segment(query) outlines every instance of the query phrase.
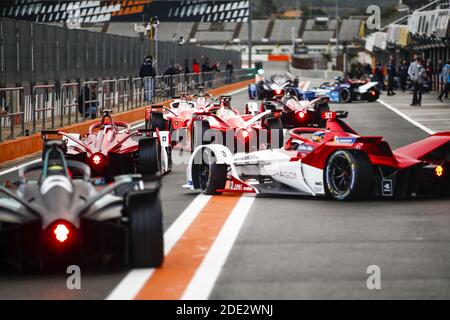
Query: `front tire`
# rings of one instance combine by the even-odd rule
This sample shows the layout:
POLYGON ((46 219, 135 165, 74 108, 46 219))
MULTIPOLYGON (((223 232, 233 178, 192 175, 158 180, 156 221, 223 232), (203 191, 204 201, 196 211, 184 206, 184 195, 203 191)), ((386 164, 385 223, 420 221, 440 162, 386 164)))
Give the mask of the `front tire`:
POLYGON ((128 218, 129 228, 129 243, 130 252, 129 263, 135 268, 152 268, 161 266, 163 262, 164 258, 163 229, 162 216, 162 209, 158 191, 150 193, 145 191, 131 192, 125 197, 125 211, 128 218))
POLYGON ((327 163, 324 174, 324 178, 326 186, 327 193, 337 200, 358 200, 367 198, 372 195, 374 183, 373 180, 373 167, 366 153, 347 150, 338 150, 331 155, 327 163))
POLYGON ((215 195, 223 193, 216 190, 225 188, 227 177, 227 164, 217 164, 216 159, 214 154, 211 150, 205 149, 203 152, 203 156, 202 163, 199 168, 198 173, 198 179, 201 191, 207 195, 215 195))

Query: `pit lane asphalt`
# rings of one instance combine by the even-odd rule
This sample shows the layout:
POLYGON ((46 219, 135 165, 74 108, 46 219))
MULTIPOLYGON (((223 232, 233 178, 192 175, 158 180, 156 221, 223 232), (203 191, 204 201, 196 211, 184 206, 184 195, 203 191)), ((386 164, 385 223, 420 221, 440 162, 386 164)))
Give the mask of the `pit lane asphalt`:
MULTIPOLYGON (((449 248, 450 232, 450 204, 449 199, 396 201, 377 200, 351 203, 342 203, 326 199, 292 198, 258 198, 253 204, 236 242, 209 298, 216 299, 285 299, 322 298, 326 299, 345 298, 359 299, 364 298, 449 298, 450 286, 450 252, 449 248), (381 270, 381 290, 368 290, 366 286, 366 270, 369 265, 378 265, 381 270)), ((0 273, 0 299, 104 299, 125 275, 126 271, 99 271, 82 273, 82 290, 67 290, 66 285, 67 275, 23 274, 0 273)), ((425 133, 378 103, 355 103, 348 105, 333 104, 331 109, 351 111, 347 122, 362 134, 381 135, 395 148, 425 137, 425 133)), ((196 195, 181 188, 185 181, 185 165, 177 165, 172 173, 164 177, 161 195, 164 213, 164 222, 166 230, 196 195)), ((233 106, 243 106, 247 101, 246 91, 233 96, 233 106)), ((13 173, 0 178, 9 179, 17 173, 13 173)))

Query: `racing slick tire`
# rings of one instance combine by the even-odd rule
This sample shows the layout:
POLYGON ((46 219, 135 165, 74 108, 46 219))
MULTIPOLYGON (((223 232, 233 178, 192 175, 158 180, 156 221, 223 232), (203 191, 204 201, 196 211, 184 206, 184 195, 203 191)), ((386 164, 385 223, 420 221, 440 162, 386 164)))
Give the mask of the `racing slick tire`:
POLYGON ((162 112, 158 112, 152 111, 150 121, 151 129, 154 130, 157 128, 161 131, 162 131, 166 130, 165 125, 165 121, 162 112))
POLYGON ((197 146, 208 144, 209 142, 204 139, 206 131, 210 129, 210 126, 208 121, 202 120, 195 120, 192 126, 191 139, 191 150, 193 151, 197 146))
POLYGON ((133 268, 154 267, 158 267, 162 265, 164 258, 163 229, 162 209, 158 192, 150 192, 144 190, 131 192, 126 195, 125 202, 125 211, 128 218, 129 234, 129 263, 133 268))
POLYGON ((341 102, 348 103, 352 102, 353 95, 351 90, 348 88, 344 88, 346 87, 342 88, 341 89, 339 92, 339 98, 341 102))
POLYGON ((282 122, 280 118, 270 118, 266 120, 266 127, 269 131, 270 141, 270 145, 272 149, 278 149, 283 147, 284 143, 284 135, 282 122))
POLYGON ((364 94, 362 97, 362 98, 366 98, 361 100, 367 100, 369 102, 374 102, 379 99, 380 95, 380 93, 379 91, 375 91, 375 95, 373 95, 369 92, 364 94))
POLYGON ((198 171, 199 177, 198 176, 201 192, 207 195, 217 195, 223 193, 216 190, 225 188, 227 177, 227 164, 217 164, 214 153, 208 149, 204 149, 203 154, 202 163, 198 171))
POLYGON ((159 146, 158 138, 153 137, 147 138, 141 138, 138 143, 139 145, 138 157, 139 165, 139 173, 143 175, 143 177, 149 176, 153 176, 159 173, 160 175, 162 170, 161 165, 161 158, 159 146))
POLYGON ((332 196, 335 200, 359 200, 367 198, 372 195, 374 184, 373 175, 373 167, 366 153, 360 151, 350 150, 337 150, 332 154, 327 162, 324 173, 325 186, 327 194, 332 196))

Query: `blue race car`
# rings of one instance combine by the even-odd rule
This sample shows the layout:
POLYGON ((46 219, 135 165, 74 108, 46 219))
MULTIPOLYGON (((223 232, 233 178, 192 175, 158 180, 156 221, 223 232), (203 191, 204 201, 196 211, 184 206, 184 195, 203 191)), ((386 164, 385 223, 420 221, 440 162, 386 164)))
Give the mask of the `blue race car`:
POLYGON ((323 94, 327 95, 332 102, 340 102, 349 103, 353 101, 363 101, 374 102, 379 98, 380 92, 377 87, 378 82, 372 82, 368 80, 356 80, 344 79, 337 77, 334 82, 325 82, 319 87, 301 93, 303 100, 312 100, 323 94))

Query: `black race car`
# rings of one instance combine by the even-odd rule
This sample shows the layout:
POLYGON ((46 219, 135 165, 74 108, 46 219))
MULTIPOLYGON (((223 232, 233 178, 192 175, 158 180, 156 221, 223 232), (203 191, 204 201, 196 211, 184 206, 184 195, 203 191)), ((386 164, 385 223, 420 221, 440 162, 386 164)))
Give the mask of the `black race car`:
MULTIPOLYGON (((141 175, 125 175, 116 177, 114 182, 107 185, 97 186, 92 181, 90 168, 84 163, 65 159, 63 149, 64 141, 47 141, 44 161, 21 168, 15 189, 0 187, 0 262, 21 270, 29 268, 43 270, 65 267, 72 264, 83 265, 114 263, 124 264, 134 267, 159 267, 163 261, 163 237, 161 204, 159 199, 160 175, 155 172, 154 182, 146 181, 145 187, 141 175)), ((156 145, 152 152, 157 152, 156 145)))

